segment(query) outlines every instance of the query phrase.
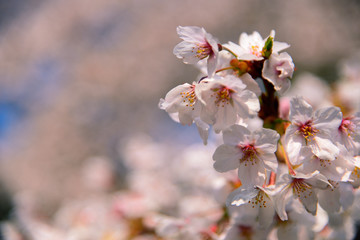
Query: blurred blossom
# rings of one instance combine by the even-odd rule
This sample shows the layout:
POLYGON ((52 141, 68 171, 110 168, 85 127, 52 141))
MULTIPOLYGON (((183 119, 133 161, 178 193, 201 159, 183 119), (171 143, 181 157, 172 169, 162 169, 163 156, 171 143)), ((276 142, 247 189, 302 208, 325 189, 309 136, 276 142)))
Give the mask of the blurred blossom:
POLYGON ((322 107, 331 106, 331 95, 330 88, 326 82, 322 79, 310 73, 303 73, 295 78, 293 84, 291 88, 285 95, 288 97, 303 96, 306 101, 311 105, 312 105, 315 110, 322 107))
POLYGON ((89 159, 84 163, 86 164, 83 169, 83 177, 84 185, 90 189, 97 191, 103 191, 110 190, 113 186, 115 181, 114 172, 114 167, 112 163, 108 159, 101 157, 93 157, 89 159))

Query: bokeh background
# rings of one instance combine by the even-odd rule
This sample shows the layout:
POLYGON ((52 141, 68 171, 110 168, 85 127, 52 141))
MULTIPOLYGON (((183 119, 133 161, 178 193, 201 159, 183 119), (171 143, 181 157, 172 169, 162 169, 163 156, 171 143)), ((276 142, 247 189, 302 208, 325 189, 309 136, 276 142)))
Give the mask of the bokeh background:
MULTIPOLYGON (((192 25, 203 27, 223 43, 230 41, 237 42, 241 32, 251 33, 257 30, 265 38, 272 29, 276 30, 276 39, 291 44, 289 51, 296 65, 295 76, 303 72, 311 72, 331 83, 338 79, 338 62, 354 54, 360 47, 360 3, 356 0, 339 1, 335 0, 275 0, 271 1, 247 0, 89 0, 15 0, 9 1, 1 0, 0 5, 0 150, 1 218, 5 218, 15 199, 27 199, 38 216, 50 217, 64 200, 85 197, 91 193, 85 179, 96 172, 84 173, 86 166, 96 158, 105 159, 116 177, 113 189, 125 188, 123 180, 127 170, 122 162, 123 148, 132 137, 140 135, 148 136, 154 141, 171 141, 175 144, 186 144, 202 141, 194 128, 182 126, 172 121, 165 112, 158 109, 158 101, 172 88, 179 84, 196 80, 197 71, 194 67, 185 65, 172 54, 173 47, 180 41, 176 33, 176 27, 192 25)), ((140 144, 134 151, 143 151, 140 144)))

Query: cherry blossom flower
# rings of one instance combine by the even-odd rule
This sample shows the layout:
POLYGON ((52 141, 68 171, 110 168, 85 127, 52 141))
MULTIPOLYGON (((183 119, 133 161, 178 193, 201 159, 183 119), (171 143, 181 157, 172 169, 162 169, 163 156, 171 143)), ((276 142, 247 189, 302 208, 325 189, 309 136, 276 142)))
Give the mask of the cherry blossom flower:
POLYGON ((340 182, 329 180, 331 184, 331 186, 327 186, 327 188, 321 191, 319 191, 318 196, 320 206, 325 210, 330 213, 333 213, 348 209, 353 203, 354 199, 354 195, 353 188, 351 184, 347 182, 340 182))
POLYGON ((302 165, 297 168, 297 171, 304 173, 309 173, 318 170, 319 172, 330 180, 337 181, 348 181, 351 174, 354 168, 354 164, 355 160, 343 146, 337 145, 340 151, 339 155, 333 159, 324 159, 320 158, 313 153, 310 147, 306 146, 301 148, 299 157, 302 160, 296 159, 298 160, 292 162, 302 163, 302 165))
POLYGON ((285 174, 281 176, 281 180, 277 184, 277 188, 281 189, 278 194, 274 197, 274 204, 276 211, 282 221, 287 220, 288 218, 285 210, 286 204, 290 198, 297 199, 300 201, 307 211, 313 215, 315 215, 317 210, 317 206, 318 200, 316 192, 316 189, 324 189, 328 186, 331 185, 328 181, 326 177, 319 173, 319 171, 315 171, 315 172, 307 174, 303 174, 298 172, 294 175, 285 174))
POLYGON ((260 239, 266 239, 267 234, 268 236, 269 229, 265 228, 263 228, 253 219, 247 217, 249 216, 237 216, 232 218, 231 217, 230 223, 223 233, 219 236, 219 240, 237 240, 260 239))
POLYGON ((262 76, 267 80, 273 84, 276 91, 280 94, 282 94, 289 89, 290 85, 290 81, 291 80, 287 79, 292 77, 294 70, 294 64, 291 57, 288 53, 284 52, 279 54, 275 53, 272 54, 269 59, 265 60, 262 72, 262 76))
POLYGON ((205 110, 201 112, 201 118, 205 123, 212 124, 215 132, 219 132, 238 122, 239 118, 246 119, 254 115, 259 111, 260 107, 259 101, 255 93, 246 89, 246 85, 241 81, 242 80, 231 75, 229 75, 223 78, 219 77, 205 81, 202 81, 202 87, 197 89, 199 98, 205 107, 205 110))
POLYGON ((195 90, 198 84, 194 82, 193 84, 186 83, 178 86, 169 91, 166 95, 165 98, 160 100, 159 107, 169 113, 178 113, 179 122, 184 125, 191 125, 196 117, 200 116, 200 112, 202 107, 201 103, 196 95, 195 90))
POLYGON ((194 122, 198 129, 200 135, 205 145, 207 144, 209 125, 204 122, 200 119, 200 116, 203 106, 199 100, 196 93, 196 89, 199 85, 204 83, 198 84, 194 82, 193 84, 186 83, 178 86, 169 91, 165 97, 165 99, 160 99, 159 108, 164 110, 169 113, 173 120, 177 121, 184 125, 190 125, 194 122))
POLYGON ((355 162, 354 164, 355 166, 351 174, 349 179, 351 184, 352 184, 354 188, 356 188, 360 187, 360 156, 355 156, 354 158, 355 162))
MULTIPOLYGON (((342 115, 339 108, 335 107, 330 107, 317 110, 314 113, 311 106, 301 97, 296 97, 291 100, 291 105, 289 119, 292 123, 286 130, 284 138, 285 148, 290 160, 298 159, 297 157, 300 153, 301 147, 305 146, 309 146, 314 154, 321 159, 334 160, 339 154, 339 148, 332 142, 331 135, 337 130, 341 123, 342 115)), ((292 164, 296 165, 300 162, 291 162, 292 164)))
POLYGON ((300 73, 296 78, 291 84, 291 88, 284 94, 290 98, 298 96, 302 96, 313 108, 315 110, 326 107, 333 106, 331 98, 333 97, 331 90, 327 82, 323 79, 311 73, 306 72, 304 73, 300 73))
MULTIPOLYGON (((251 61, 255 60, 258 61, 264 59, 263 54, 263 49, 265 45, 267 38, 264 40, 258 32, 254 31, 251 35, 244 33, 241 34, 239 40, 239 45, 235 44, 236 43, 229 42, 229 47, 233 52, 237 54, 239 60, 244 60, 251 61)), ((289 47, 290 45, 286 43, 274 41, 273 43, 272 50, 273 53, 277 53, 289 47)), ((274 38, 276 32, 271 30, 270 37, 274 38)))
POLYGON ((313 234, 315 233, 322 231, 328 222, 328 218, 326 212, 319 207, 316 216, 314 216, 306 211, 302 206, 302 204, 298 201, 291 201, 287 206, 286 210, 288 218, 287 220, 283 221, 280 219, 275 218, 274 229, 277 235, 274 239, 283 240, 294 239, 299 240, 308 239, 312 239, 313 234))
POLYGON ((208 33, 202 28, 194 26, 190 26, 184 27, 179 26, 177 29, 177 32, 180 38, 184 40, 174 47, 173 53, 179 58, 183 59, 183 62, 189 64, 194 64, 200 60, 208 57, 207 64, 208 72, 208 76, 212 77, 215 72, 216 67, 217 63, 217 56, 219 51, 218 42, 208 33))
POLYGON ((272 171, 276 172, 278 164, 274 153, 277 148, 277 142, 279 138, 279 134, 275 131, 270 129, 262 129, 251 132, 251 131, 244 127, 239 125, 234 125, 223 132, 224 144, 219 146, 216 150, 213 156, 215 169, 220 172, 224 172, 238 168, 238 174, 243 186, 248 187, 246 186, 252 187, 256 185, 263 185, 265 180, 266 170, 272 171))
POLYGON ((254 186, 256 187, 251 187, 246 189, 241 187, 233 191, 228 197, 226 204, 228 206, 232 205, 237 207, 240 209, 237 211, 244 211, 244 207, 245 208, 251 209, 259 222, 260 226, 267 227, 271 225, 275 212, 274 205, 273 207, 272 199, 273 189, 269 188, 265 188, 258 186, 254 186))
POLYGON ((337 142, 345 146, 348 151, 356 152, 359 149, 360 145, 360 112, 358 112, 353 115, 348 117, 343 118, 341 123, 338 129, 338 131, 335 137, 337 142))

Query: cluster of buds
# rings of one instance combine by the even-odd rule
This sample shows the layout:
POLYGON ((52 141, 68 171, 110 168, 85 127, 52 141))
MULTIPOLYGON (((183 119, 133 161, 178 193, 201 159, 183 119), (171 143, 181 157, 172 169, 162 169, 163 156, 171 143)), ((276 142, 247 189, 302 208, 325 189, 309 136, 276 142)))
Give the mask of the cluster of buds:
POLYGON ((174 54, 186 64, 193 64, 198 67, 202 74, 198 81, 182 84, 169 91, 164 99, 160 100, 159 107, 167 112, 176 121, 184 125, 195 124, 204 143, 207 144, 210 129, 223 136, 223 144, 217 147, 213 155, 215 170, 222 173, 237 169, 238 179, 233 183, 234 189, 227 197, 225 210, 226 221, 218 222, 218 239, 235 239, 289 239, 303 230, 309 236, 321 230, 324 238, 329 237, 323 227, 332 219, 344 217, 351 207, 357 190, 360 185, 359 153, 360 147, 360 113, 355 111, 347 111, 345 117, 339 107, 331 106, 315 110, 302 96, 295 96, 288 102, 289 108, 281 108, 282 95, 290 88, 294 68, 294 64, 290 55, 282 51, 290 47, 287 43, 275 41, 274 30, 264 40, 257 31, 251 34, 241 33, 238 44, 231 42, 222 44, 201 27, 177 27, 178 36, 183 40, 174 49, 174 54), (297 222, 306 220, 305 229, 300 229, 297 222))

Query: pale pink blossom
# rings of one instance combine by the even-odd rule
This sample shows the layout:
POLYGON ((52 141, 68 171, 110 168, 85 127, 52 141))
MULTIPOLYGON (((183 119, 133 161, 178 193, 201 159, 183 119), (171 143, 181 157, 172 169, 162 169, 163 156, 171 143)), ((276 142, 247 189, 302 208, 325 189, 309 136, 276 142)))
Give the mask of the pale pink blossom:
POLYGON ((197 92, 197 88, 203 83, 202 82, 198 84, 194 82, 193 84, 186 83, 178 86, 169 91, 166 95, 164 99, 160 99, 159 108, 164 110, 169 113, 173 120, 179 122, 184 125, 190 125, 193 123, 195 123, 198 129, 200 136, 203 140, 204 144, 207 144, 209 125, 200 119, 200 117, 203 107, 202 103, 199 100, 197 92))
POLYGON ((289 119, 291 121, 291 125, 286 130, 284 138, 284 143, 286 151, 289 156, 291 163, 295 165, 299 164, 299 162, 294 162, 295 159, 299 159, 297 156, 301 153, 300 149, 304 146, 309 146, 314 154, 321 159, 334 160, 339 154, 339 149, 333 142, 332 137, 331 137, 341 124, 342 114, 339 108, 335 107, 330 107, 317 110, 314 113, 311 106, 301 97, 296 97, 291 100, 291 105, 289 119))
POLYGON ((275 53, 271 54, 269 59, 265 60, 262 72, 262 76, 267 80, 273 84, 276 91, 280 94, 284 94, 289 88, 291 84, 289 78, 291 78, 293 74, 294 70, 294 64, 291 57, 288 53, 284 52, 279 54, 275 53))
POLYGON ((174 47, 173 53, 179 58, 183 59, 183 63, 194 64, 200 60, 208 57, 207 64, 208 76, 213 76, 216 68, 219 49, 217 40, 216 40, 208 33, 202 28, 194 26, 190 26, 182 27, 177 27, 177 32, 179 36, 183 41, 174 47))
POLYGON ((246 119, 254 115, 259 111, 260 107, 259 101, 255 93, 246 89, 246 85, 241 81, 243 80, 231 75, 229 75, 223 78, 219 77, 202 81, 202 85, 201 88, 197 88, 197 94, 202 103, 205 107, 205 110, 201 112, 201 120, 212 125, 215 132, 219 132, 238 122, 241 119, 246 119))
POLYGON ((317 171, 308 174, 304 174, 297 172, 296 175, 292 175, 286 174, 282 176, 280 180, 277 184, 277 189, 281 189, 278 193, 274 198, 275 208, 281 220, 286 220, 288 219, 286 211, 286 203, 292 199, 298 199, 309 213, 316 215, 318 199, 317 194, 317 189, 326 189, 327 186, 331 186, 326 177, 321 174, 317 171))
POLYGON ((258 186, 254 186, 256 187, 244 188, 240 187, 235 190, 228 196, 226 204, 228 206, 235 206, 239 209, 236 211, 249 211, 249 209, 254 212, 254 214, 260 225, 264 227, 267 227, 271 225, 275 214, 275 209, 272 201, 273 188, 269 187, 266 188, 258 186))
MULTIPOLYGON (((244 33, 241 34, 239 40, 239 45, 235 44, 236 43, 229 42, 228 47, 237 55, 238 59, 243 60, 251 61, 255 60, 258 61, 264 59, 263 54, 263 49, 265 45, 267 38, 263 39, 258 32, 254 31, 251 35, 244 33)), ((290 45, 286 43, 274 41, 273 43, 272 52, 277 53, 289 47, 290 45)), ((272 31, 269 37, 275 38, 275 31, 272 31)))
POLYGON ((277 148, 277 142, 279 138, 279 134, 275 131, 270 129, 265 129, 265 128, 251 132, 251 131, 244 127, 239 125, 234 125, 223 132, 224 144, 219 146, 216 150, 213 156, 215 169, 220 172, 225 172, 234 169, 238 169, 238 175, 243 185, 252 187, 256 185, 262 186, 265 180, 266 170, 276 172, 278 164, 276 157, 274 153, 277 148))
POLYGON ((237 217, 239 218, 231 218, 229 225, 227 227, 223 233, 219 236, 219 240, 239 240, 260 239, 265 239, 269 232, 269 229, 265 228, 262 228, 259 223, 252 219, 245 218, 241 218, 237 217))
POLYGON ((176 87, 171 90, 166 94, 165 99, 160 99, 159 105, 160 109, 164 110, 170 114, 173 113, 178 113, 178 118, 180 123, 184 125, 191 125, 196 117, 200 116, 201 109, 202 107, 201 103, 198 99, 198 97, 195 90, 198 85, 195 81, 192 85, 187 83, 180 85, 176 87))
POLYGON ((280 219, 275 219, 274 223, 275 227, 274 230, 276 234, 271 240, 286 240, 290 239, 299 240, 308 240, 313 239, 314 233, 317 233, 324 229, 324 228, 328 222, 328 218, 326 212, 320 208, 318 208, 317 214, 314 216, 306 211, 302 205, 299 201, 291 201, 287 206, 286 210, 288 218, 287 220, 283 221, 280 219))
POLYGON ((360 112, 358 112, 353 115, 346 117, 343 118, 341 123, 335 136, 336 141, 345 146, 347 150, 353 152, 357 153, 360 147, 360 112))
POLYGON ((298 163, 297 171, 304 173, 311 173, 315 171, 319 171, 319 172, 330 180, 335 181, 348 181, 351 174, 355 166, 354 165, 355 160, 343 146, 337 145, 340 151, 339 155, 333 159, 326 159, 320 158, 313 153, 310 147, 306 146, 301 148, 300 153, 302 154, 298 155, 298 160, 292 161, 298 163))
POLYGON ((328 180, 331 184, 331 186, 327 186, 327 188, 321 191, 319 191, 318 196, 320 206, 325 210, 330 213, 340 212, 341 209, 343 211, 348 209, 353 203, 354 199, 354 195, 353 188, 351 184, 347 182, 341 182, 328 180))

